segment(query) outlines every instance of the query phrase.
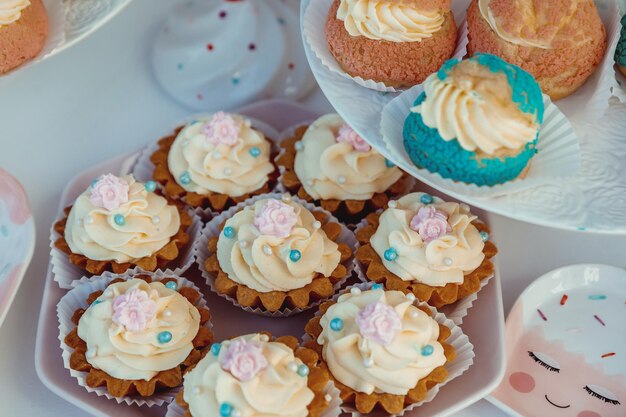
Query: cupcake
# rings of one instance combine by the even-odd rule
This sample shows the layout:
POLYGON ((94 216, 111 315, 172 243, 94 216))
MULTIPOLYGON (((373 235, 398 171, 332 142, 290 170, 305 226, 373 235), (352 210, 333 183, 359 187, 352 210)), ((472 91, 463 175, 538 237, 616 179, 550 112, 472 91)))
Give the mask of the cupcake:
POLYGON ((415 1, 411 0, 334 0, 330 8, 325 29, 329 50, 343 69, 351 76, 383 83, 388 86, 400 88, 412 86, 423 82, 426 77, 437 70, 454 53, 457 37, 457 26, 450 7, 450 0, 415 1))
MULTIPOLYGON (((203 265, 208 283, 214 290, 242 307, 271 313, 306 309, 318 301, 332 296, 336 287, 346 279, 351 272, 353 248, 348 243, 353 236, 349 230, 334 221, 323 211, 311 211, 300 203, 286 196, 281 200, 272 196, 251 201, 238 211, 234 208, 223 217, 228 219, 217 218, 207 225, 204 233, 208 238, 208 253, 203 265)), ((204 262, 200 255, 199 263, 204 262)))
POLYGON ((472 215, 467 205, 444 201, 424 193, 411 193, 392 203, 386 211, 369 215, 365 224, 356 231, 360 246, 355 257, 361 266, 365 279, 384 284, 386 288, 414 294, 418 299, 438 308, 452 303, 480 289, 480 281, 494 274, 494 267, 490 260, 497 252, 495 245, 489 241, 489 228, 472 215))
POLYGON ((494 54, 515 65, 519 66, 533 75, 539 83, 543 92, 555 100, 563 98, 575 92, 594 72, 603 59, 607 46, 607 34, 593 0, 569 0, 547 1, 515 0, 473 0, 468 10, 467 18, 469 34, 468 51, 470 55, 479 52, 494 54))
POLYGON ((284 140, 281 144, 284 150, 276 162, 285 169, 280 181, 288 191, 307 201, 316 203, 346 223, 358 223, 366 214, 386 206, 389 198, 395 198, 406 191, 409 181, 407 176, 368 144, 336 114, 329 114, 318 119, 309 126, 302 126, 295 131, 294 137, 284 140))
POLYGON ((433 320, 429 308, 414 306, 415 298, 398 291, 385 291, 381 288, 364 291, 354 287, 349 293, 341 295, 338 300, 325 303, 320 308, 321 315, 314 317, 306 326, 306 331, 311 340, 305 344, 320 354, 327 367, 344 403, 345 411, 352 409, 365 414, 378 410, 394 415, 425 399, 430 389, 447 380, 448 374, 445 365, 455 359, 456 353, 453 347, 445 342, 451 334, 451 329, 433 320))
POLYGON ((0 74, 5 73, 36 57, 42 50, 48 36, 48 16, 42 0, 10 0, 0 2, 0 74))
POLYGON ((206 209, 219 212, 254 195, 266 193, 273 189, 279 173, 271 161, 272 144, 261 131, 254 128, 251 121, 239 115, 217 112, 179 128, 173 134, 158 141, 158 150, 150 156, 155 167, 153 177, 162 186, 166 196, 173 199, 182 199, 189 207, 206 209))
POLYGON ((146 271, 153 271, 167 266, 180 257, 182 247, 188 243, 189 237, 187 230, 192 222, 191 216, 156 193, 156 183, 150 180, 144 184, 135 181, 132 175, 120 177, 110 174, 97 178, 76 200, 73 205, 65 209, 66 217, 55 224, 54 229, 60 235, 54 246, 69 256, 69 262, 94 275, 98 275, 106 271, 122 273, 133 267, 139 267, 146 271))
POLYGON ((104 291, 94 291, 87 300, 88 307, 76 309, 71 320, 77 326, 65 336, 64 343, 72 350, 69 362, 70 369, 86 374, 83 382, 92 389, 104 388, 113 397, 139 396, 146 397, 181 386, 183 373, 201 359, 213 340, 209 323, 210 316, 208 308, 200 306, 201 295, 192 287, 178 287, 179 280, 175 278, 165 278, 155 282, 148 276, 139 276, 130 280, 114 279, 109 283, 104 291))
POLYGON ((424 92, 418 97, 405 122, 403 134, 405 148, 413 163, 418 167, 452 180, 482 186, 491 186, 503 183, 525 175, 531 159, 535 155, 540 126, 543 122, 544 104, 541 89, 532 76, 520 68, 507 63, 494 55, 478 54, 465 61, 449 60, 438 73, 430 76, 424 84, 424 92))
POLYGON ((302 417, 322 417, 327 412, 333 398, 327 388, 331 382, 326 367, 319 362, 317 353, 309 349, 299 347, 296 337, 284 336, 271 340, 268 335, 255 333, 238 337, 211 345, 211 351, 184 378, 183 389, 177 397, 177 402, 185 411, 185 417, 283 417, 287 416, 302 417))
POLYGON ((619 40, 616 51, 615 56, 615 60, 620 71, 626 77, 626 15, 622 16, 621 23, 622 27, 619 40))

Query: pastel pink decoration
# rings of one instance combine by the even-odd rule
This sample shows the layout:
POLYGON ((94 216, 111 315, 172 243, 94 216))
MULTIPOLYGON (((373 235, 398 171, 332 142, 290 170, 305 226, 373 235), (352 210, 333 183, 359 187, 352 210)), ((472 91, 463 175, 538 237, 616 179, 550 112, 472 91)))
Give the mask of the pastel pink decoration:
POLYGON ((16 224, 21 225, 25 223, 32 217, 26 193, 20 183, 6 171, 0 168, 0 199, 6 203, 11 221, 16 224))
POLYGON ((430 242, 452 232, 452 228, 448 222, 448 216, 445 212, 438 210, 431 206, 430 206, 420 208, 417 214, 412 219, 410 223, 410 228, 418 233, 424 242, 430 242))
POLYGON ((376 302, 368 305, 356 315, 356 323, 360 330, 361 335, 368 339, 384 346, 388 345, 393 341, 396 336, 402 329, 402 322, 397 312, 392 307, 381 302, 376 302))
POLYGON ((336 136, 337 143, 346 142, 352 145, 353 149, 360 152, 367 152, 371 150, 371 146, 347 124, 344 124, 339 130, 337 138, 336 136))
POLYGON ((146 291, 140 290, 136 288, 118 296, 113 300, 112 307, 113 311, 112 320, 115 323, 124 327, 131 332, 138 332, 144 330, 149 322, 154 318, 156 314, 157 304, 151 299, 146 291))
POLYGON ((107 174, 102 176, 92 185, 91 189, 90 200, 93 205, 104 208, 110 211, 118 208, 129 200, 129 184, 123 179, 111 174, 107 174))
POLYGON ((290 205, 274 199, 270 199, 265 204, 259 213, 254 216, 254 224, 263 235, 283 238, 289 236, 293 228, 297 222, 297 216, 294 208, 290 205))
POLYGON ((232 116, 220 111, 214 114, 210 121, 204 125, 203 132, 206 136, 208 142, 214 145, 218 145, 222 144, 228 146, 233 146, 237 144, 240 132, 240 125, 232 116))
POLYGON ((261 346, 255 342, 250 342, 243 339, 236 339, 231 342, 221 360, 221 364, 222 368, 230 373, 237 379, 243 382, 250 381, 268 366, 268 362, 263 354, 261 346))

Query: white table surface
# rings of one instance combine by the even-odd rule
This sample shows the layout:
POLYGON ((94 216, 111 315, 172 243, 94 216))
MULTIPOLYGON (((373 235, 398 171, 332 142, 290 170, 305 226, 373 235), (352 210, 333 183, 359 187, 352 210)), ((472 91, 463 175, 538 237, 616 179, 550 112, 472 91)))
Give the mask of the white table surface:
MULTIPOLYGON (((149 65, 149 48, 159 22, 174 2, 136 0, 108 25, 80 44, 7 80, 0 81, 0 166, 12 173, 22 182, 28 192, 36 221, 38 239, 33 260, 13 305, 0 331, 0 416, 83 416, 83 412, 52 393, 39 382, 33 364, 35 335, 44 278, 48 261, 48 235, 62 189, 75 174, 101 161, 133 150, 158 137, 189 112, 164 95, 157 85, 149 65)), ((498 216, 489 217, 500 248, 499 260, 503 279, 505 310, 509 309, 519 294, 534 278, 554 268, 573 263, 594 262, 626 266, 626 237, 608 237, 579 234, 532 226, 498 216)), ((455 416, 500 417, 505 415, 484 400, 455 416)), ((329 105, 318 91, 306 100, 319 110, 329 105)))

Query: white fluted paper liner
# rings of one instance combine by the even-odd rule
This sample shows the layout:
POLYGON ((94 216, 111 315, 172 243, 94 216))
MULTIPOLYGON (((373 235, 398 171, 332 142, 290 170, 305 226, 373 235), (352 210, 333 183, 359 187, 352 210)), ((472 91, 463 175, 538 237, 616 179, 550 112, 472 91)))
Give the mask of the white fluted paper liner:
MULTIPOLYGON (((76 326, 72 321, 72 317, 76 310, 81 308, 85 309, 89 307, 87 299, 91 293, 98 291, 104 291, 111 281, 118 278, 128 280, 133 278, 134 273, 115 274, 106 272, 102 275, 89 278, 83 277, 74 288, 64 295, 57 305, 57 315, 59 322, 59 338, 64 367, 69 371, 71 376, 77 380, 78 385, 84 387, 87 391, 121 404, 144 406, 150 407, 155 406, 160 406, 173 400, 180 388, 175 388, 155 394, 149 397, 143 397, 139 395, 120 397, 115 397, 110 394, 105 387, 92 388, 87 385, 86 380, 88 373, 74 370, 70 368, 70 357, 74 350, 65 344, 64 339, 76 326)), ((177 278, 178 288, 194 288, 201 296, 194 306, 200 308, 206 308, 207 304, 199 288, 194 285, 191 281, 167 272, 160 271, 155 273, 141 272, 141 274, 148 275, 155 281, 160 281, 165 278, 177 278)), ((213 328, 210 319, 204 326, 210 330, 213 328)))
POLYGON ((530 168, 524 178, 518 178, 509 182, 492 186, 479 186, 443 178, 439 173, 432 173, 413 164, 404 147, 403 131, 405 122, 416 100, 423 91, 422 86, 416 86, 398 96, 384 107, 381 122, 381 133, 385 145, 391 156, 392 161, 417 179, 435 188, 457 196, 494 197, 513 193, 551 183, 559 178, 575 176, 579 170, 581 162, 580 140, 569 121, 547 95, 543 95, 545 108, 544 121, 540 128, 537 146, 538 154, 530 161, 530 168))
MULTIPOLYGON (((216 275, 206 270, 204 263, 212 254, 208 249, 208 240, 213 237, 218 237, 221 232, 220 226, 228 219, 245 207, 253 205, 258 200, 269 198, 281 199, 285 194, 277 193, 269 193, 252 197, 225 211, 213 218, 205 227, 200 237, 196 242, 197 264, 201 273, 207 284, 213 292, 221 297, 226 299, 236 306, 247 312, 268 317, 286 317, 300 313, 321 304, 324 300, 320 300, 313 303, 302 309, 298 308, 291 309, 287 308, 273 312, 269 312, 262 308, 243 307, 238 303, 236 299, 225 294, 218 292, 215 287, 215 281, 216 275)), ((354 265, 353 261, 357 242, 353 233, 330 213, 322 209, 295 196, 289 196, 293 201, 301 205, 312 212, 321 212, 327 215, 327 222, 334 222, 340 225, 342 230, 336 242, 344 243, 348 245, 353 252, 351 257, 343 263, 347 270, 345 277, 334 285, 334 291, 336 292, 341 288, 348 278, 352 276, 354 265)))
MULTIPOLYGON (((396 92, 401 90, 370 79, 369 81, 358 76, 352 76, 344 71, 329 50, 325 32, 325 28, 329 10, 334 0, 312 0, 309 4, 305 12, 303 23, 303 34, 306 42, 314 54, 327 69, 344 77, 352 80, 357 84, 362 87, 382 92, 396 92)), ((468 38, 466 25, 461 25, 459 31, 457 38, 457 46, 452 57, 461 59, 466 55, 467 51, 468 38)), ((452 9, 457 25, 465 20, 466 14, 466 9, 462 3, 455 0, 452 4, 452 9)), ((346 88, 345 92, 349 97, 351 89, 346 88)))
MULTIPOLYGON (((578 127, 594 123, 603 116, 609 106, 609 101, 615 84, 614 55, 619 38, 621 25, 620 20, 619 8, 616 0, 596 0, 597 9, 607 32, 607 49, 603 59, 596 70, 583 85, 573 94, 555 102, 561 111, 578 127)), ((463 24, 467 33, 467 21, 463 24)))
MULTIPOLYGON (((55 220, 51 228, 50 237, 51 259, 52 269, 54 279, 62 289, 71 289, 82 277, 91 276, 87 271, 71 263, 67 254, 58 249, 55 245, 56 240, 62 236, 54 230, 54 224, 65 217, 64 211, 60 216, 55 220)), ((165 270, 159 269, 156 271, 163 271, 169 274, 180 275, 186 271, 194 263, 196 254, 194 243, 199 237, 202 231, 203 223, 196 214, 192 214, 192 223, 187 232, 189 235, 189 242, 180 249, 179 257, 168 265, 165 270)), ((129 273, 144 272, 141 268, 137 266, 126 271, 129 273)))
MULTIPOLYGON (((474 302, 478 297, 478 293, 495 275, 495 273, 481 280, 479 291, 471 294, 459 300, 454 303, 440 308, 439 311, 442 313, 456 325, 460 326, 467 315, 474 302)), ((364 265, 355 257, 354 260, 354 270, 360 282, 373 284, 373 282, 367 277, 364 265)), ((364 219, 356 225, 355 232, 355 236, 359 231, 359 230, 368 225, 367 219, 364 219)), ((357 239, 357 251, 361 244, 357 239)), ((380 209, 376 213, 381 214, 384 210, 380 209)))
MULTIPOLYGON (((441 388, 454 379, 460 376, 471 367, 474 361, 474 348, 469 339, 463 332, 461 328, 445 315, 426 303, 415 300, 414 305, 420 307, 426 307, 430 309, 433 319, 438 323, 448 327, 451 331, 451 335, 445 342, 450 345, 455 349, 456 355, 455 359, 449 362, 444 365, 448 373, 447 380, 436 385, 428 391, 426 396, 423 401, 411 405, 406 408, 400 413, 392 415, 380 410, 375 410, 367 414, 360 413, 352 407, 344 404, 341 408, 343 412, 351 414, 352 417, 400 417, 419 406, 433 400, 441 388)), ((374 283, 369 282, 367 283, 359 283, 348 287, 343 293, 350 291, 353 288, 358 288, 362 291, 369 290, 374 283)), ((312 340, 309 334, 303 335, 303 343, 312 340)), ((333 301, 337 301, 341 294, 337 294, 333 297, 333 301)), ((315 313, 315 317, 319 317, 323 314, 319 310, 315 313)))
MULTIPOLYGON (((338 417, 341 413, 340 404, 341 406, 342 401, 340 397, 340 392, 331 381, 326 386, 324 391, 326 395, 330 395, 331 399, 328 409, 321 414, 320 417, 338 417)), ((165 417, 185 417, 185 410, 178 405, 176 401, 174 401, 169 404, 165 417)))
MULTIPOLYGON (((157 138, 146 146, 142 151, 132 169, 132 172, 137 180, 144 182, 153 179, 154 165, 150 159, 151 155, 159 149, 158 142, 161 138, 157 138)), ((250 120, 252 126, 260 131, 269 139, 272 144, 272 152, 276 153, 280 152, 279 141, 280 133, 268 124, 260 120, 243 115, 246 119, 250 120)), ((211 113, 200 113, 185 117, 182 121, 171 128, 168 132, 164 133, 163 137, 172 134, 178 127, 186 125, 194 121, 211 115, 211 113)), ((206 221, 216 214, 209 208, 204 209, 200 207, 194 208, 190 207, 192 211, 206 221)), ((162 185, 157 182, 157 186, 162 190, 162 185)), ((185 203, 185 197, 180 199, 185 203)))

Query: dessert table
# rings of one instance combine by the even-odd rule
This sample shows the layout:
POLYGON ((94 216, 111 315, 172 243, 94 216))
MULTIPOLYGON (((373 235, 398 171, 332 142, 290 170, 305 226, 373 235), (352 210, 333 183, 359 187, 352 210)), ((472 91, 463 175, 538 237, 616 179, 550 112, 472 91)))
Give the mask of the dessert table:
MULTIPOLYGON (((0 414, 10 416, 77 416, 85 414, 50 391, 38 380, 34 364, 35 333, 49 253, 48 235, 62 189, 74 175, 102 161, 137 149, 155 139, 190 112, 169 98, 159 87, 151 72, 149 50, 160 22, 174 3, 136 0, 108 24, 83 42, 13 76, 2 87, 0 98, 0 119, 2 123, 0 165, 19 179, 27 190, 36 222, 37 240, 34 258, 13 305, 0 329, 0 399, 3 409, 0 414)), ((626 267, 626 236, 603 236, 563 231, 526 224, 495 215, 487 215, 500 249, 499 259, 504 295, 504 309, 508 311, 521 291, 533 280, 549 270, 568 264, 591 262, 626 267)), ((505 416, 502 412, 483 399, 455 416, 505 416)), ((304 101, 319 111, 330 110, 330 106, 318 89, 304 101)), ((58 344, 49 349, 59 350, 58 344)))

